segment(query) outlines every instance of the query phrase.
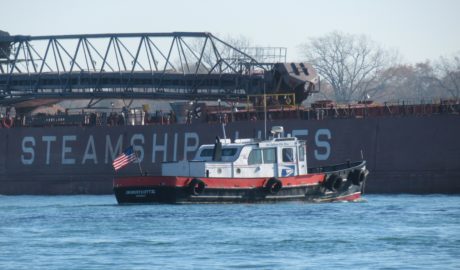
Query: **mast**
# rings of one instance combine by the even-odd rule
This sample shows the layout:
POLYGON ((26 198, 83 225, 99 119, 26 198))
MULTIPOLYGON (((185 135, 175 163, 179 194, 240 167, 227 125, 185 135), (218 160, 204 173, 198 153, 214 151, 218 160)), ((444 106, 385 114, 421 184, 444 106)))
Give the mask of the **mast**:
POLYGON ((266 140, 267 130, 267 112, 266 95, 266 85, 264 81, 263 91, 264 101, 264 140, 266 140))

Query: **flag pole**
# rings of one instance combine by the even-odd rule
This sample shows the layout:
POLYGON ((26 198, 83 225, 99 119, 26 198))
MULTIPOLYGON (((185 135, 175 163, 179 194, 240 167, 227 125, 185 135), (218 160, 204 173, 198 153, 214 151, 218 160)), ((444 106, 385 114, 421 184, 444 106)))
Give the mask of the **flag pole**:
POLYGON ((143 172, 141 167, 140 160, 138 156, 136 150, 135 152, 133 147, 133 151, 136 157, 136 160, 139 166, 139 169, 142 176, 143 174, 143 172))

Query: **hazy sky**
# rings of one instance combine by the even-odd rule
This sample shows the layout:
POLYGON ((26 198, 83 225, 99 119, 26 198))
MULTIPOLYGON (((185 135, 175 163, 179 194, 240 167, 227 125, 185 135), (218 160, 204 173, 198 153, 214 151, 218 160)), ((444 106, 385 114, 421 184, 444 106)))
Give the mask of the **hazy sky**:
POLYGON ((238 36, 242 35, 250 39, 254 45, 288 47, 288 60, 302 60, 298 46, 310 37, 316 37, 335 30, 355 34, 365 34, 385 47, 398 50, 406 62, 416 62, 439 58, 442 54, 447 56, 460 51, 460 0, 318 0, 314 1, 306 0, 266 0, 260 1, 242 0, 214 1, 210 0, 200 1, 171 0, 165 1, 129 0, 82 0, 78 1, 54 0, 0 0, 0 30, 8 31, 10 34, 41 35, 92 33, 199 31, 208 31, 216 34, 238 36))

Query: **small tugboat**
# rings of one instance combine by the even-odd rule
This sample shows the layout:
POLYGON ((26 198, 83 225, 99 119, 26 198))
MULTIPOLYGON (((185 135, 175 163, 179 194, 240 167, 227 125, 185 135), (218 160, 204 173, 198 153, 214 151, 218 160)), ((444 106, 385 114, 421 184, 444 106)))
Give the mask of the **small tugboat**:
POLYGON ((270 132, 274 135, 270 139, 261 141, 253 139, 236 139, 233 143, 228 139, 222 139, 216 138, 215 144, 203 145, 199 148, 193 160, 162 163, 162 176, 151 176, 145 175, 116 177, 113 182, 113 188, 117 200, 119 204, 130 203, 252 203, 290 201, 294 200, 312 202, 354 201, 360 198, 363 192, 368 172, 365 161, 348 162, 336 165, 307 169, 306 142, 290 136, 283 137, 284 129, 280 126, 274 126, 270 132))

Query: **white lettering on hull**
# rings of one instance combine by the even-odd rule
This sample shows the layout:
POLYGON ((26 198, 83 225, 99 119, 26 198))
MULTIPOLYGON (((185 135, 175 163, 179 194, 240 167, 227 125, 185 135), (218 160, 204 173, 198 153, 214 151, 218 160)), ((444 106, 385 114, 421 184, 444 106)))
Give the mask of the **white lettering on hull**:
POLYGON ((292 130, 292 136, 295 137, 308 136, 309 132, 308 133, 308 129, 296 129, 292 130))
POLYGON ((156 153, 159 152, 163 152, 163 162, 167 161, 167 153, 168 137, 168 133, 165 133, 164 135, 163 144, 158 144, 157 141, 157 135, 155 132, 153 135, 152 154, 152 163, 155 163, 156 161, 156 153))
POLYGON ((51 142, 57 141, 56 140, 56 136, 42 136, 42 141, 47 143, 46 150, 46 164, 49 165, 50 163, 51 144, 51 142))
POLYGON ((143 134, 134 134, 131 138, 130 142, 133 147, 133 149, 136 153, 137 157, 137 161, 134 162, 139 163, 143 161, 144 157, 144 149, 143 144, 145 143, 145 139, 143 134), (140 144, 136 144, 136 140, 140 142, 140 144))
POLYGON ((74 158, 67 158, 66 155, 67 153, 71 154, 72 152, 72 147, 70 147, 66 144, 69 142, 75 141, 77 140, 77 136, 75 135, 65 135, 63 136, 62 145, 62 153, 61 158, 62 156, 61 163, 61 164, 66 165, 74 165, 76 162, 74 158))
POLYGON ((183 160, 188 160, 187 155, 189 152, 193 152, 193 153, 198 149, 199 145, 199 137, 197 133, 195 132, 186 132, 184 135, 184 143, 183 160), (196 142, 192 145, 189 145, 190 138, 196 142))
POLYGON ((329 141, 324 140, 320 140, 320 137, 326 136, 327 140, 331 140, 331 133, 329 129, 318 129, 315 135, 315 143, 318 148, 324 148, 326 152, 322 153, 320 153, 317 148, 314 151, 315 158, 318 160, 326 160, 329 158, 331 151, 331 147, 329 141))
POLYGON ((31 165, 34 163, 35 157, 35 152, 34 148, 36 144, 35 138, 30 136, 27 136, 23 138, 22 143, 22 150, 23 154, 21 156, 21 160, 22 164, 27 165, 31 165), (27 154, 31 156, 27 157, 27 154))
MULTIPOLYGON (((133 145, 140 161, 146 160, 152 164, 168 161, 169 156, 175 162, 179 158, 184 160, 189 158, 191 154, 196 152, 200 144, 200 137, 197 132, 185 132, 181 137, 179 133, 175 132, 172 139, 168 133, 154 133, 150 136, 152 145, 150 151, 145 152, 145 145, 150 143, 145 141, 145 134, 139 133, 133 134, 128 140, 124 140, 124 135, 113 136, 107 135, 101 138, 92 134, 88 135, 86 143, 77 143, 77 139, 82 139, 73 134, 61 136, 47 135, 36 138, 32 136, 26 136, 22 138, 20 161, 23 165, 31 165, 37 163, 36 157, 39 157, 41 165, 75 165, 77 159, 84 165, 99 165, 98 151, 104 151, 104 164, 110 164, 129 144, 133 145), (104 150, 97 148, 98 144, 103 143, 100 139, 105 138, 105 146, 104 150), (44 152, 44 155, 38 155, 37 148, 44 152), (81 150, 77 151, 77 145, 81 146, 81 150), (173 151, 172 156, 168 155, 171 150, 173 151), (183 149, 182 154, 179 149, 183 149), (181 154, 180 158, 177 154, 181 154)), ((304 139, 314 134, 313 157, 317 160, 326 160, 330 158, 332 149, 331 144, 332 134, 329 129, 319 129, 314 132, 307 129, 293 129, 291 135, 304 139)), ((235 138, 241 137, 239 131, 234 131, 235 138)), ((257 130, 256 137, 262 137, 262 132, 257 130)))
POLYGON ((173 161, 177 161, 177 150, 178 138, 178 134, 176 133, 174 133, 174 142, 173 157, 173 161))
POLYGON ((121 135, 119 136, 114 150, 110 135, 106 135, 105 155, 105 164, 109 164, 108 163, 113 161, 122 151, 122 147, 123 135, 121 135), (109 161, 109 151, 110 153, 110 157, 111 159, 109 161))
POLYGON ((82 160, 82 164, 85 164, 87 160, 92 160, 94 164, 98 164, 98 162, 96 152, 93 135, 90 135, 89 139, 87 143, 84 155, 82 160))

